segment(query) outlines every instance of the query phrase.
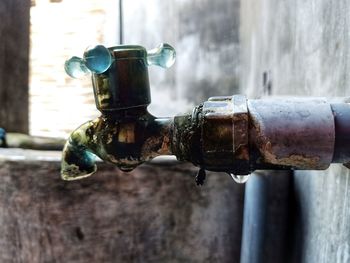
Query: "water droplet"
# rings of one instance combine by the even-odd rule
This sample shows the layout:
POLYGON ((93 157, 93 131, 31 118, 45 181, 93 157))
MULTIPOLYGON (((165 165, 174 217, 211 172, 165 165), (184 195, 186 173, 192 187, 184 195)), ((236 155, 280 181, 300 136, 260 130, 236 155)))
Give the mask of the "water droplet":
POLYGON ((176 52, 174 48, 168 44, 164 43, 161 44, 161 45, 156 48, 149 51, 148 50, 147 57, 147 61, 148 65, 157 65, 164 68, 168 68, 172 66, 174 64, 176 57, 176 52))
POLYGON ((64 67, 66 72, 70 77, 75 78, 80 78, 87 74, 88 74, 89 71, 85 65, 84 61, 81 58, 74 56, 73 57, 66 61, 64 67))
POLYGON ((119 169, 124 172, 131 172, 135 167, 122 166, 118 166, 119 169))
POLYGON ((107 48, 102 45, 96 45, 98 46, 88 47, 85 51, 83 57, 86 67, 94 73, 99 74, 100 74, 106 71, 111 65, 113 61, 112 56, 110 52, 107 48))
POLYGON ((232 173, 229 173, 229 174, 236 183, 243 184, 247 182, 250 176, 250 174, 248 175, 236 175, 232 173))

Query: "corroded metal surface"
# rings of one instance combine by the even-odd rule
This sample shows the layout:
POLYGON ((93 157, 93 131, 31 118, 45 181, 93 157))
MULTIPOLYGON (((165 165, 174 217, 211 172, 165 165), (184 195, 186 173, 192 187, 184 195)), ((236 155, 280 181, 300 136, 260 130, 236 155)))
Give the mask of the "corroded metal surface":
POLYGON ((204 170, 219 171, 240 175, 246 175, 257 169, 276 169, 280 170, 303 169, 326 169, 332 162, 343 161, 349 147, 341 146, 342 136, 347 136, 347 129, 346 119, 340 115, 350 113, 350 109, 345 102, 340 102, 341 107, 346 107, 346 112, 334 109, 329 102, 322 98, 284 98, 249 100, 240 95, 224 97, 214 97, 194 108, 191 114, 178 115, 173 119, 158 119, 148 113, 145 107, 141 107, 118 111, 114 111, 84 125, 73 133, 65 148, 63 157, 63 176, 68 175, 65 179, 74 179, 89 175, 95 171, 94 162, 90 152, 109 162, 116 164, 119 168, 125 171, 131 170, 138 165, 159 155, 173 154, 181 161, 188 161, 204 170))
POLYGON ((214 170, 232 167, 234 163, 233 130, 233 106, 232 97, 220 97, 207 100, 209 101, 204 102, 201 116, 199 120, 201 124, 201 134, 199 143, 201 146, 202 163, 201 165, 207 169, 212 169, 214 170))
POLYGON ((121 119, 117 118, 115 119, 103 116, 84 124, 72 133, 64 148, 62 162, 62 177, 67 180, 79 179, 90 175, 96 171, 95 159, 95 155, 108 162, 116 164, 122 171, 129 171, 146 161, 148 161, 157 156, 171 154, 170 141, 170 127, 171 119, 158 119, 149 114, 145 109, 134 111, 134 117, 129 111, 129 117, 121 119))
POLYGON ((249 124, 249 120, 247 104, 247 100, 245 96, 239 95, 235 95, 233 98, 233 142, 235 165, 235 173, 242 175, 248 174, 250 170, 249 165, 250 167, 249 144, 249 130, 248 132, 249 124))
POLYGON ((220 97, 214 97, 210 98, 205 102, 194 109, 191 115, 186 115, 176 116, 174 120, 172 144, 173 153, 181 160, 189 161, 207 170, 218 171, 222 171, 244 175, 250 173, 249 162, 248 131, 248 114, 245 97, 240 95, 220 97))
MULTIPOLYGON (((335 145, 336 132, 335 123, 336 115, 329 102, 322 98, 278 98, 272 99, 246 100, 244 96, 235 96, 225 97, 213 97, 194 109, 192 115, 176 116, 173 128, 173 153, 181 160, 189 161, 207 170, 221 171, 236 174, 245 175, 257 169, 276 169, 280 170, 301 169, 326 169, 334 161, 333 154, 340 150, 335 145)), ((346 153, 345 147, 343 147, 342 154, 346 153)))
POLYGON ((95 159, 96 155, 105 161, 116 164, 122 171, 130 171, 139 165, 159 155, 171 155, 170 138, 171 118, 157 118, 148 113, 147 107, 151 100, 146 56, 147 52, 142 46, 117 46, 109 49, 113 58, 112 64, 104 73, 92 73, 92 80, 96 103, 96 107, 102 112, 102 116, 82 125, 71 134, 63 150, 61 175, 64 180, 73 180, 89 176, 96 171, 95 159))
POLYGON ((334 117, 330 105, 325 99, 319 98, 275 98, 277 99, 248 100, 248 107, 252 126, 250 133, 251 145, 257 148, 262 158, 258 161, 274 165, 280 165, 298 169, 326 169, 332 161, 335 136, 334 117))

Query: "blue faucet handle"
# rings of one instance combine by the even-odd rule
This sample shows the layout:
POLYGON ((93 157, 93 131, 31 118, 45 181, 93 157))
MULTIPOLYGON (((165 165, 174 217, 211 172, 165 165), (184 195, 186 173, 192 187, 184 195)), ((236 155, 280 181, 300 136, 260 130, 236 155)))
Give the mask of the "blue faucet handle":
MULTIPOLYGON (((67 74, 73 78, 81 78, 86 75, 90 73, 99 74, 103 73, 109 69, 114 60, 111 51, 103 45, 95 45, 87 48, 84 53, 82 58, 74 56, 65 62, 65 70, 67 74)), ((153 65, 157 65, 164 68, 169 68, 174 64, 176 57, 176 52, 174 48, 170 45, 166 43, 161 43, 157 48, 149 50, 145 56, 146 62, 148 66, 153 65)))
POLYGON ((176 57, 176 52, 174 48, 170 45, 166 43, 162 43, 156 48, 147 51, 147 64, 150 65, 157 65, 164 68, 168 68, 172 66, 174 64, 176 57))
POLYGON ((93 73, 100 74, 106 71, 111 65, 113 61, 111 52, 105 46, 101 45, 95 45, 97 46, 92 46, 87 48, 84 53, 83 55, 83 59, 87 68, 93 73))
POLYGON ((0 147, 5 147, 7 146, 6 141, 6 133, 5 129, 1 128, 0 129, 0 147))
POLYGON ((81 78, 89 73, 93 73, 100 74, 106 71, 111 65, 113 61, 111 53, 105 46, 101 45, 92 46, 87 48, 84 53, 82 58, 74 56, 65 62, 65 70, 67 74, 73 78, 81 78))
POLYGON ((89 73, 89 69, 87 68, 83 59, 75 56, 73 56, 65 62, 64 67, 66 72, 70 77, 78 79, 81 78, 89 73))

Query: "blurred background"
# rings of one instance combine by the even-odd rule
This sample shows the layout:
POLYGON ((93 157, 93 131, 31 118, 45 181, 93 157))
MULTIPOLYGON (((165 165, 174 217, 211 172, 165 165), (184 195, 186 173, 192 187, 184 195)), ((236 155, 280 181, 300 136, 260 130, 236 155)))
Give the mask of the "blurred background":
POLYGON ((176 2, 156 0, 148 1, 133 0, 122 2, 121 6, 118 0, 60 1, 36 0, 31 2, 30 15, 30 92, 30 133, 35 135, 67 137, 68 133, 85 121, 96 117, 100 114, 95 108, 90 79, 86 77, 82 80, 71 79, 64 71, 64 61, 74 55, 81 56, 86 48, 97 43, 109 46, 119 45, 121 40, 128 44, 141 44, 150 50, 163 42, 169 43, 178 51, 176 64, 166 71, 150 67, 150 79, 152 90, 152 103, 149 110, 157 116, 172 116, 180 112, 186 112, 210 96, 232 94, 238 89, 239 33, 239 1, 180 1, 176 2))
MULTIPOLYGON (((8 132, 64 138, 81 124, 99 115, 96 109, 89 77, 79 80, 70 78, 64 71, 64 62, 69 57, 82 55, 87 46, 97 43, 112 46, 122 43, 144 45, 148 50, 163 42, 171 44, 177 50, 177 61, 171 69, 149 68, 153 102, 148 109, 156 116, 169 116, 190 110, 208 97, 241 93, 250 98, 273 95, 306 96, 347 96, 350 91, 350 3, 345 0, 216 0, 146 0, 0 0, 0 126, 8 132)), ((99 172, 90 178, 81 181, 63 182, 60 178, 60 151, 40 151, 17 149, 0 149, 0 262, 338 262, 350 262, 350 206, 349 171, 341 165, 333 165, 326 171, 295 171, 291 173, 269 171, 260 177, 264 179, 263 191, 252 193, 261 203, 264 221, 258 218, 249 224, 252 228, 259 222, 258 236, 248 236, 249 255, 241 253, 243 213, 247 206, 244 201, 247 185, 235 184, 225 173, 209 173, 205 186, 197 187, 193 179, 199 169, 191 165, 168 160, 162 160, 142 165, 130 173, 124 173, 109 164, 100 164, 99 172)))

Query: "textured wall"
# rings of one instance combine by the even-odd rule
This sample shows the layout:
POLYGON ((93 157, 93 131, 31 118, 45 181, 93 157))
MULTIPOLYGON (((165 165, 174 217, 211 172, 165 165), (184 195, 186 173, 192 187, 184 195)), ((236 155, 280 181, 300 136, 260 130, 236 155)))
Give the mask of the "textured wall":
POLYGON ((27 133, 29 129, 28 118, 29 114, 28 91, 28 79, 29 41, 29 16, 30 0, 2 0, 0 3, 0 16, 1 20, 0 25, 0 126, 9 131, 27 133))
MULTIPOLYGON (((270 77, 272 81, 272 94, 277 95, 330 96, 347 96, 350 91, 350 55, 350 23, 349 19, 350 5, 349 1, 323 0, 298 1, 290 0, 285 1, 273 0, 250 0, 241 2, 241 77, 241 91, 252 97, 257 97, 263 95, 262 76, 264 72, 270 72, 270 77)), ((289 257, 292 262, 350 262, 350 226, 349 215, 350 203, 349 199, 350 189, 348 188, 349 174, 348 170, 339 165, 335 165, 324 172, 296 172, 294 176, 294 187, 293 218, 290 227, 290 238, 289 257)))
POLYGON ((125 43, 141 43, 148 48, 152 48, 163 42, 167 42, 174 46, 177 51, 177 59, 175 65, 166 71, 155 67, 150 68, 150 79, 152 90, 152 100, 151 111, 158 115, 171 115, 190 110, 194 105, 202 102, 211 96, 225 95, 236 93, 238 88, 239 50, 239 0, 220 0, 216 1, 204 0, 185 0, 181 1, 161 0, 144 1, 140 0, 129 0, 124 2, 124 11, 125 43))
MULTIPOLYGON (((206 100, 209 96, 233 94, 237 91, 238 83, 239 55, 239 0, 221 0, 217 1, 197 0, 174 1, 170 0, 125 0, 123 5, 124 29, 124 43, 142 45, 150 49, 162 42, 168 42, 177 49, 177 63, 168 70, 154 67, 150 67, 150 79, 152 90, 152 104, 149 109, 156 115, 169 116, 192 109, 192 106, 206 100)), ((81 56, 87 46, 100 43, 110 46, 119 44, 119 9, 118 0, 72 0, 53 3, 48 0, 36 0, 36 5, 31 8, 31 61, 30 88, 31 108, 30 130, 32 135, 58 136, 64 137, 82 123, 100 114, 95 107, 89 78, 74 81, 64 73, 64 61, 72 55, 81 56)))
POLYGON ((194 180, 195 170, 191 165, 168 162, 142 166, 130 173, 123 173, 111 166, 101 164, 97 174, 87 179, 73 182, 64 182, 59 177, 59 167, 58 156, 44 156, 34 152, 26 152, 27 161, 8 160, 24 153, 0 150, 0 262, 7 262, 201 262, 238 262, 240 248, 243 193, 244 187, 235 183, 226 174, 209 173, 207 183, 202 187, 196 187, 194 180), (7 159, 3 161, 4 153, 7 159))

